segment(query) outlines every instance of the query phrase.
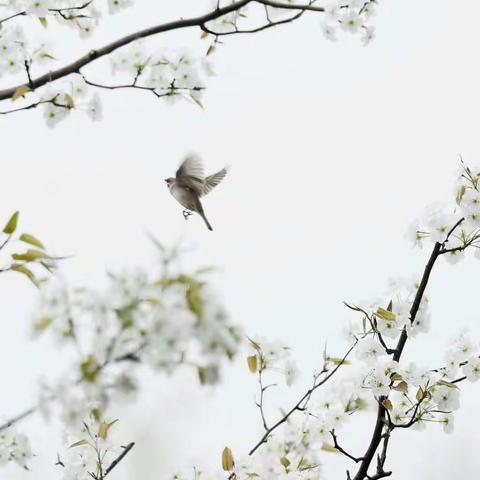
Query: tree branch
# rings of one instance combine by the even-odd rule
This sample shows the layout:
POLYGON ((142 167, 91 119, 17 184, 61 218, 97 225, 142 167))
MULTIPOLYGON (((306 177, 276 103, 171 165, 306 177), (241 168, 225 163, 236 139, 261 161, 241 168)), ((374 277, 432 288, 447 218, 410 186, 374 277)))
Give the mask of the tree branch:
POLYGON ((41 100, 33 103, 26 106, 13 109, 4 111, 0 111, 0 115, 4 115, 17 112, 20 111, 32 109, 36 108, 41 105, 50 103, 58 107, 69 109, 73 108, 67 105, 56 102, 56 96, 55 98, 48 100, 41 100))
POLYGON ((363 460, 363 457, 355 457, 344 450, 338 443, 337 437, 334 430, 333 429, 330 433, 333 439, 334 445, 335 448, 341 453, 346 456, 350 459, 357 463, 363 460))
MULTIPOLYGON (((372 435, 371 440, 358 471, 353 480, 364 480, 367 476, 369 467, 382 438, 382 432, 385 421, 385 408, 382 403, 387 397, 382 395, 379 399, 376 422, 372 435)), ((438 259, 443 244, 437 242, 434 246, 428 262, 426 266, 419 286, 410 310, 410 322, 414 321, 430 277, 430 275, 437 259, 438 259)), ((393 356, 393 360, 399 362, 408 337, 405 327, 402 331, 393 356)), ((454 230, 461 222, 457 222, 447 236, 447 239, 454 230)))
POLYGON ((158 98, 164 97, 170 95, 174 92, 187 92, 204 90, 204 87, 194 87, 190 88, 184 87, 177 87, 173 84, 169 87, 157 88, 159 87, 150 87, 139 85, 137 85, 135 81, 130 84, 114 85, 106 85, 97 83, 89 80, 83 75, 82 76, 86 84, 94 87, 99 88, 111 90, 132 88, 151 92, 158 98), (166 93, 159 93, 158 90, 164 90, 166 93))
POLYGON ((222 36, 226 36, 240 34, 251 34, 260 32, 276 26, 292 22, 301 17, 305 12, 305 10, 299 12, 293 16, 282 20, 276 21, 270 21, 267 16, 268 23, 256 28, 248 29, 238 29, 235 25, 235 27, 232 31, 224 32, 217 32, 210 29, 205 25, 201 25, 201 29, 205 32, 217 37, 222 36))
POLYGON ((357 345, 358 341, 356 341, 349 349, 338 364, 337 364, 333 370, 320 381, 315 383, 286 414, 271 427, 269 428, 253 448, 249 451, 249 455, 252 455, 262 444, 266 443, 273 431, 286 422, 291 415, 297 411, 303 411, 313 392, 328 381, 337 371, 342 366, 349 355, 357 345))
POLYGON ((276 1, 268 0, 256 0, 257 2, 266 6, 269 6, 273 8, 277 8, 291 10, 298 10, 307 11, 322 12, 326 11, 324 7, 318 7, 311 4, 306 5, 302 5, 291 3, 285 3, 276 1))
MULTIPOLYGON (((271 7, 298 11, 299 15, 277 23, 286 23, 298 17, 306 11, 324 12, 324 8, 311 5, 311 3, 305 5, 284 3, 267 0, 239 0, 231 4, 214 10, 206 14, 200 16, 173 21, 147 28, 122 37, 100 48, 92 50, 75 61, 67 65, 56 70, 51 71, 31 80, 31 90, 38 88, 72 73, 78 73, 80 69, 96 60, 109 54, 121 47, 125 46, 137 40, 162 33, 185 28, 196 27, 202 28, 206 23, 238 10, 250 3, 256 3, 262 5, 271 7)), ((11 98, 18 88, 24 84, 20 84, 6 89, 0 90, 0 100, 11 98)), ((15 15, 24 15, 24 11, 15 15)), ((262 29, 269 28, 270 24, 262 28, 262 29)), ((78 8, 85 8, 88 4, 78 8)), ((254 33, 255 30, 253 30, 247 33, 254 33)))
MULTIPOLYGON (((184 28, 199 26, 205 23, 216 19, 241 8, 254 0, 240 0, 234 3, 213 11, 201 16, 173 21, 147 28, 122 37, 98 49, 92 50, 75 61, 63 67, 40 76, 32 80, 33 88, 38 88, 53 81, 64 77, 72 73, 76 73, 83 67, 98 59, 111 53, 119 48, 127 45, 137 40, 161 33, 184 28)), ((0 100, 10 98, 21 85, 1 90, 0 91, 0 100)))
MULTIPOLYGON (((382 395, 378 400, 377 418, 371 440, 358 471, 353 480, 362 480, 368 477, 368 470, 377 449, 381 441, 383 428, 386 423, 392 426, 391 421, 386 422, 385 415, 387 411, 382 402, 388 397, 382 395)), ((410 310, 410 322, 413 323, 418 312, 422 300, 433 268, 437 259, 443 253, 445 246, 453 232, 459 227, 465 218, 460 218, 454 225, 447 234, 443 243, 436 242, 424 271, 422 278, 410 310)), ((408 337, 405 327, 402 331, 393 355, 392 360, 399 362, 408 337)), ((410 426, 415 422, 415 416, 421 401, 416 406, 414 413, 407 425, 410 426)), ((391 474, 391 472, 377 472, 376 476, 369 478, 382 478, 391 474)), ((386 457, 386 453, 388 446, 388 442, 384 444, 384 451, 381 458, 386 457)), ((394 427, 403 427, 399 425, 394 427)))
POLYGON ((124 449, 121 453, 110 465, 105 471, 102 478, 106 477, 124 458, 130 451, 133 448, 135 444, 136 443, 132 442, 127 445, 127 446, 123 447, 124 449))

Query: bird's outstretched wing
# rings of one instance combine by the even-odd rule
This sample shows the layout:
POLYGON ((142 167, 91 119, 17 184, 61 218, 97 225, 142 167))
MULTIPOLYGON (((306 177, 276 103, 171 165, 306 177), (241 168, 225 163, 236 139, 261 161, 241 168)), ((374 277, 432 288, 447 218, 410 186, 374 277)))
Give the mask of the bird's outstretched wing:
POLYGON ((205 178, 203 165, 201 159, 195 155, 188 155, 183 161, 178 169, 176 173, 176 178, 178 179, 182 177, 194 177, 195 179, 202 180, 205 178))
POLYGON ((223 167, 223 169, 205 178, 201 194, 201 196, 203 196, 207 194, 222 181, 225 177, 227 173, 227 169, 223 167))

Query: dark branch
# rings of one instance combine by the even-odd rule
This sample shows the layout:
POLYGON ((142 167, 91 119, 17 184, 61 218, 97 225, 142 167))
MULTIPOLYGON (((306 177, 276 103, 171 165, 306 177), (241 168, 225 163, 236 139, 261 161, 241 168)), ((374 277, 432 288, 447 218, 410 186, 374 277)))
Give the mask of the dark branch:
POLYGON ((123 447, 124 449, 121 453, 110 465, 105 471, 103 477, 105 477, 119 464, 130 451, 134 446, 135 444, 136 443, 132 442, 127 445, 127 446, 123 447))
POLYGON ((282 20, 276 21, 272 21, 268 20, 268 23, 256 28, 248 29, 239 29, 235 26, 233 30, 226 32, 217 32, 210 29, 205 25, 201 25, 201 29, 205 32, 217 37, 222 36, 226 36, 240 34, 251 34, 260 32, 276 26, 289 23, 294 21, 299 18, 303 15, 305 11, 301 11, 293 16, 282 20))
POLYGON ((190 88, 184 87, 177 87, 172 84, 172 86, 160 88, 156 87, 149 87, 137 85, 135 80, 131 84, 113 85, 106 85, 97 83, 89 80, 83 75, 82 76, 86 84, 97 88, 108 89, 108 90, 125 89, 131 88, 132 89, 137 89, 151 92, 158 98, 164 97, 175 93, 173 92, 187 92, 204 90, 204 87, 194 87, 190 88), (159 93, 158 90, 164 90, 166 93, 159 93))
POLYGON ((19 16, 23 16, 27 14, 26 13, 25 11, 21 11, 21 12, 16 13, 9 16, 0 20, 0 25, 1 25, 9 20, 10 20, 19 16))
MULTIPOLYGON (((372 435, 371 440, 354 480, 364 480, 367 476, 369 467, 374 457, 376 451, 382 439, 382 431, 385 424, 385 408, 382 403, 387 397, 380 397, 377 412, 377 416, 375 426, 372 435)), ((410 310, 410 321, 413 323, 417 314, 430 277, 431 273, 436 261, 439 257, 442 244, 437 242, 434 246, 428 262, 426 266, 419 286, 410 310)), ((405 327, 402 331, 393 356, 393 360, 399 362, 408 337, 405 327)), ((461 222, 457 222, 447 236, 449 236, 461 222)))
POLYGON ((344 450, 338 443, 337 437, 333 429, 330 433, 333 439, 334 445, 335 448, 341 453, 346 456, 350 459, 357 463, 363 460, 363 457, 355 457, 344 450))
MULTIPOLYGON (((38 88, 70 74, 79 72, 81 68, 91 63, 96 60, 109 54, 121 47, 125 46, 137 40, 162 33, 185 28, 196 27, 202 27, 207 23, 230 13, 237 11, 250 3, 257 3, 266 6, 291 10, 295 10, 299 12, 299 16, 306 11, 324 12, 324 8, 314 6, 310 4, 305 5, 284 3, 266 0, 239 0, 231 4, 214 10, 206 14, 200 16, 173 21, 147 28, 122 37, 98 49, 92 50, 75 61, 65 66, 47 73, 31 80, 32 90, 38 88)), ((0 100, 11 98, 21 85, 17 85, 0 91, 0 100)), ((285 23, 293 19, 280 22, 285 23)), ((269 24, 262 29, 269 28, 269 24)), ((16 15, 23 15, 23 12, 16 15)))
MULTIPOLYGON (((119 48, 127 45, 137 40, 157 34, 179 29, 199 26, 239 9, 254 0, 240 0, 236 2, 198 17, 183 19, 158 25, 141 30, 120 38, 113 42, 108 44, 101 48, 92 50, 75 61, 63 67, 40 76, 32 80, 33 88, 38 88, 53 81, 64 77, 72 73, 78 72, 83 67, 98 59, 111 53, 119 48)), ((11 97, 21 85, 1 90, 0 91, 0 100, 6 99, 11 97)))
POLYGON ((43 104, 47 104, 49 103, 62 108, 70 109, 73 108, 67 105, 56 102, 56 96, 55 98, 48 100, 41 100, 33 103, 26 106, 13 109, 5 111, 0 111, 0 115, 4 115, 21 111, 26 110, 34 109, 43 104))
POLYGON ((290 3, 286 3, 269 0, 258 0, 258 3, 275 8, 308 11, 321 12, 325 11, 324 7, 320 7, 311 5, 312 4, 306 5, 301 5, 290 3))

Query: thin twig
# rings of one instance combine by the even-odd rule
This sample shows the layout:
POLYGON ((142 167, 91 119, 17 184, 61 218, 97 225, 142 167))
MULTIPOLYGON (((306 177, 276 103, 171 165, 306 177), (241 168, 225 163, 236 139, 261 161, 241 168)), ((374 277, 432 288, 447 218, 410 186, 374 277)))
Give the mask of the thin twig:
POLYGON ((334 443, 334 447, 341 453, 346 456, 350 459, 357 463, 363 460, 363 457, 355 457, 343 449, 338 443, 337 437, 333 429, 330 433, 332 437, 334 443))
POLYGON ((313 392, 328 381, 337 371, 342 366, 349 355, 358 343, 358 341, 356 341, 349 349, 338 364, 337 364, 333 370, 320 381, 312 386, 289 411, 272 426, 265 433, 253 448, 249 451, 249 455, 252 455, 260 446, 266 442, 272 433, 274 431, 280 426, 288 420, 291 415, 297 411, 303 411, 307 407, 305 402, 309 400, 313 392))

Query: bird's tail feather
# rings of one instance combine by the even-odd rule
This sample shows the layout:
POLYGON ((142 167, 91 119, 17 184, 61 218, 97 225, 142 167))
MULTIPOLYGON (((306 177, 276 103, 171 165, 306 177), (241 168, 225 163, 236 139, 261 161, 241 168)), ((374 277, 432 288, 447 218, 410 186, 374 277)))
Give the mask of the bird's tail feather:
POLYGON ((210 231, 213 231, 213 229, 209 222, 204 213, 201 213, 201 215, 207 227, 210 231))

